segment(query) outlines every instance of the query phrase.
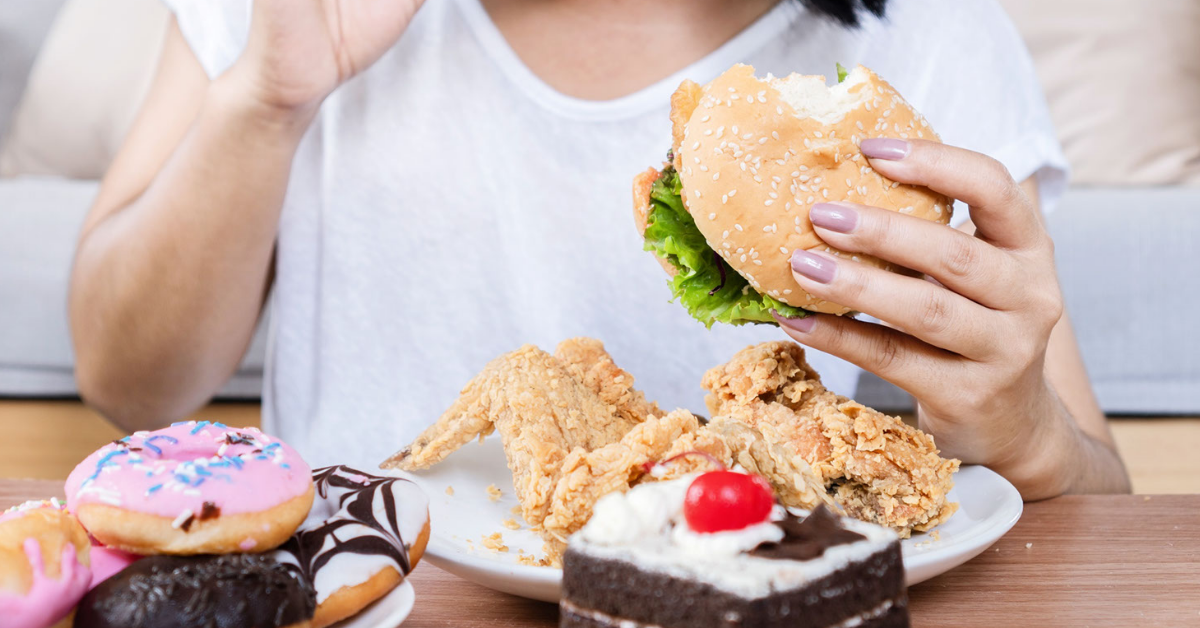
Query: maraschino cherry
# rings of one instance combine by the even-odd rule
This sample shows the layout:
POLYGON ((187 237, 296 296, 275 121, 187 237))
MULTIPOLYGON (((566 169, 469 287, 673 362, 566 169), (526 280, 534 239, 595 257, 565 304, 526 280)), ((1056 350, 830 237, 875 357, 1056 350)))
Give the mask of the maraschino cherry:
POLYGON ((773 495, 770 485, 760 476, 729 471, 713 471, 702 474, 694 480, 687 490, 684 505, 684 514, 690 529, 701 534, 742 529, 769 520, 774 503, 773 495))
POLYGON ((700 455, 714 462, 721 470, 703 473, 692 482, 686 493, 684 505, 684 515, 690 529, 699 533, 710 533, 743 529, 769 520, 774 503, 773 491, 766 480, 757 475, 729 471, 715 458, 703 452, 688 452, 656 464, 665 464, 685 455, 700 455))

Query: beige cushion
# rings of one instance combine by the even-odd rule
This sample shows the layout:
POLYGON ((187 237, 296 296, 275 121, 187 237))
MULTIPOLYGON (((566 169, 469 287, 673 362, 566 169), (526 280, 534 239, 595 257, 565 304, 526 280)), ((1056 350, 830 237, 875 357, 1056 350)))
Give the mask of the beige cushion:
POLYGON ((1031 50, 1077 185, 1200 185, 1200 0, 1002 0, 1031 50))
POLYGON ((0 176, 31 174, 55 175, 81 179, 99 179, 113 158, 149 86, 169 20, 169 12, 156 0, 69 0, 61 10, 35 62, 4 147, 0 154, 0 176))

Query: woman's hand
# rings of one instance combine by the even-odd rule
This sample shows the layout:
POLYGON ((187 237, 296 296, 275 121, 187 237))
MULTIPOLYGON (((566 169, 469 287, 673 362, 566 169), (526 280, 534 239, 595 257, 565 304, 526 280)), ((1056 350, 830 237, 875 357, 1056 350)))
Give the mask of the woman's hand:
POLYGON ((326 96, 342 83, 370 66, 399 39, 424 0, 255 0, 247 49, 229 72, 256 101, 274 110, 311 115, 326 96))
POLYGON ((1049 336, 1065 310, 1054 266, 1053 245, 1033 204, 1002 164, 984 155, 934 142, 875 139, 862 141, 861 150, 878 172, 898 182, 921 185, 968 203, 977 231, 975 237, 940 224, 877 208, 844 203, 815 205, 809 216, 822 240, 841 251, 869 254, 927 275, 931 280, 900 275, 822 253, 798 251, 791 258, 796 281, 811 294, 877 317, 888 326, 828 315, 779 320, 789 335, 799 342, 847 360, 907 390, 918 399, 920 427, 933 434, 944 453, 971 463, 987 464, 1011 479, 1028 499, 1055 495, 1071 488, 1072 475, 1058 465, 1071 463, 1070 449, 1086 440, 1047 382, 1044 367, 1049 336))

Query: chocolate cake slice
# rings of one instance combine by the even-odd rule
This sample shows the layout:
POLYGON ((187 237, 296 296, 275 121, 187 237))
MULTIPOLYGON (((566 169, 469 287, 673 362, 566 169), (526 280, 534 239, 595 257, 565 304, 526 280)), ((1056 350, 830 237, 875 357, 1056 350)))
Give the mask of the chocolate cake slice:
POLYGON ((713 513, 694 514, 695 507, 713 508, 711 500, 695 499, 694 476, 637 486, 627 493, 608 495, 597 503, 591 521, 570 539, 565 556, 559 628, 600 628, 817 627, 860 628, 909 626, 900 544, 895 533, 883 527, 835 515, 823 506, 810 513, 774 507, 762 521, 743 526, 745 517, 732 516, 741 528, 702 533, 693 528, 712 529, 713 513))

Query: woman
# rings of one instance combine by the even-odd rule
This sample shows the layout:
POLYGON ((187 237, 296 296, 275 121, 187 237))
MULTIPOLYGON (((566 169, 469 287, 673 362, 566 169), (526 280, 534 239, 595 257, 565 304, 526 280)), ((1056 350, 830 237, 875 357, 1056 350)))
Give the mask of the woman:
MULTIPOLYGON (((738 61, 755 64, 760 73, 829 72, 836 62, 867 64, 894 83, 955 148, 897 141, 878 143, 871 163, 889 177, 934 188, 973 204, 979 237, 917 224, 868 208, 827 210, 820 235, 844 250, 869 252, 927 272, 946 286, 898 294, 890 277, 865 273, 851 262, 798 258, 793 263, 805 288, 890 322, 896 329, 823 316, 783 325, 795 340, 881 374, 917 395, 921 421, 947 453, 1003 472, 1030 500, 1071 491, 1128 490, 1128 482, 1084 373, 1055 282, 1051 246, 1036 209, 1062 192, 1063 162, 1021 41, 993 0, 894 0, 882 20, 883 0, 799 3, 792 0, 432 0, 256 0, 168 0, 176 15, 153 88, 95 203, 79 243, 70 304, 83 396, 125 427, 148 428, 179 418, 203 403, 235 368, 270 293, 272 321, 263 422, 317 464, 381 460, 432 421, 488 359, 528 341, 546 347, 574 334, 600 337, 652 397, 668 405, 698 406, 700 374, 747 344, 778 335, 766 327, 706 331, 671 303, 654 258, 642 252, 628 213, 629 176, 660 159, 668 145, 667 98, 683 77, 705 82, 738 61)), ((828 355, 809 353, 831 388, 851 393, 858 370, 828 355)))

